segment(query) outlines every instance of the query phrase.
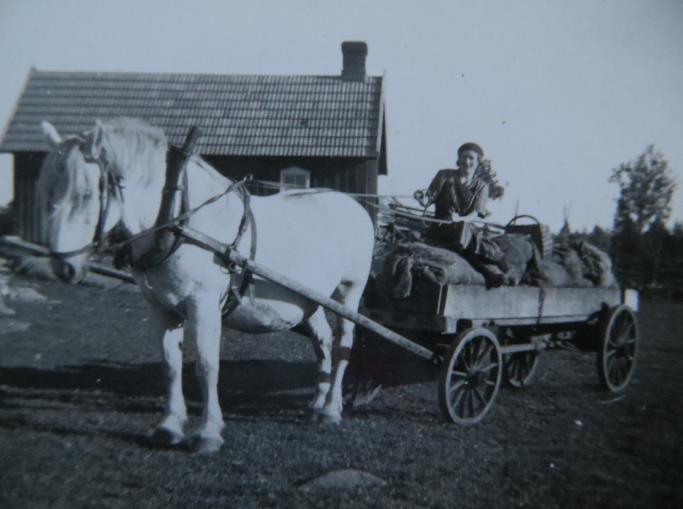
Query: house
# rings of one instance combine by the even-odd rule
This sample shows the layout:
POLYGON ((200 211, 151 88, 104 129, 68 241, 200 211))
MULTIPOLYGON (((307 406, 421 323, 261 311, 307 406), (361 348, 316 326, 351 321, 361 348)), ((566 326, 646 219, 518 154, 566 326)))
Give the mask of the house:
MULTIPOLYGON (((387 175, 386 128, 382 77, 366 75, 367 45, 363 42, 342 42, 343 65, 339 76, 298 75, 248 75, 68 72, 31 70, 0 143, 0 152, 14 154, 14 205, 18 234, 26 240, 37 242, 41 239, 34 196, 34 186, 48 148, 40 127, 41 120, 48 120, 63 134, 80 133, 92 127, 95 120, 124 116, 137 117, 163 129, 172 144, 181 144, 191 126, 196 125, 203 131, 196 151, 227 177, 238 178, 251 174, 255 180, 305 187, 325 187, 351 193, 376 194, 378 175, 387 175)), ((274 187, 257 186, 252 191, 263 194, 274 187)))

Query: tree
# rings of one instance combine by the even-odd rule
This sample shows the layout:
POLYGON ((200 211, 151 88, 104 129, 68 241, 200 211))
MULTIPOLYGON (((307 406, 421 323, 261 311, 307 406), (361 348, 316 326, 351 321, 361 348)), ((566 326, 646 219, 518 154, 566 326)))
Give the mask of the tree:
POLYGON ((590 243, 606 252, 608 252, 610 249, 612 237, 609 231, 604 230, 600 226, 596 225, 590 234, 588 234, 587 238, 590 243))
POLYGON ((671 213, 671 200, 676 186, 670 170, 668 162, 660 151, 651 144, 643 154, 634 161, 621 164, 618 169, 613 169, 609 181, 617 183, 620 188, 620 196, 617 203, 614 225, 616 232, 622 231, 627 224, 632 223, 638 233, 643 233, 647 227, 654 223, 665 224, 671 213))
POLYGON ((674 224, 672 231, 672 235, 675 237, 679 238, 683 238, 683 221, 676 221, 674 224))

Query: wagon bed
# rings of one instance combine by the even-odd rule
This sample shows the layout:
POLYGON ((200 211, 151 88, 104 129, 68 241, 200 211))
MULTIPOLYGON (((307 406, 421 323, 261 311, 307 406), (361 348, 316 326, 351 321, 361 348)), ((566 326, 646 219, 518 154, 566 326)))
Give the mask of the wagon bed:
POLYGON ((638 335, 636 315, 638 300, 636 292, 614 288, 573 288, 505 287, 488 290, 484 286, 438 285, 417 281, 410 298, 397 300, 378 291, 372 284, 366 290, 364 306, 359 313, 252 260, 192 228, 178 226, 176 232, 192 242, 213 252, 223 261, 276 283, 311 300, 362 327, 359 337, 374 335, 394 343, 440 367, 437 391, 440 407, 445 417, 458 424, 475 424, 489 412, 503 379, 512 387, 522 387, 530 382, 537 365, 539 351, 572 339, 578 347, 597 352, 598 375, 604 388, 614 392, 623 390, 629 383, 635 364, 638 335))
POLYGON ((405 299, 393 299, 374 293, 362 310, 363 314, 387 326, 413 330, 427 330, 449 334, 459 332, 459 323, 466 321, 475 326, 538 326, 554 324, 574 324, 586 322, 606 308, 611 308, 625 303, 635 310, 639 307, 637 291, 611 288, 534 287, 528 286, 504 287, 488 289, 480 285, 460 285, 454 284, 441 286, 417 281, 412 296, 405 299))

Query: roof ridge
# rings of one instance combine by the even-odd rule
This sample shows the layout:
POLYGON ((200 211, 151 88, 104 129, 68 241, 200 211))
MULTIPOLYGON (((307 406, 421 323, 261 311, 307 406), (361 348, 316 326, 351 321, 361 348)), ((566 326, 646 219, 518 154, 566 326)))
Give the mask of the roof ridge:
MULTIPOLYGON (((34 76, 47 75, 67 75, 71 76, 78 75, 100 76, 104 77, 117 76, 167 76, 222 77, 251 78, 289 78, 293 79, 302 78, 332 78, 341 80, 341 75, 315 74, 263 74, 241 73, 218 73, 196 72, 161 72, 139 71, 105 71, 83 70, 43 70, 32 67, 30 75, 34 76)), ((384 75, 368 75, 365 79, 378 79, 383 80, 384 75)), ((359 81, 344 81, 344 83, 363 83, 359 81)))

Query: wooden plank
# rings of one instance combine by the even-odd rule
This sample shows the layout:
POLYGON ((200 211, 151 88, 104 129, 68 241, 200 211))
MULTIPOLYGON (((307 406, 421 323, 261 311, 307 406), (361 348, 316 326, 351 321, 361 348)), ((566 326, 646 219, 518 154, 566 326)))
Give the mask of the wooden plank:
POLYGON ((446 297, 438 314, 457 319, 480 320, 499 320, 508 319, 512 321, 544 319, 545 323, 556 317, 561 323, 565 318, 572 322, 576 317, 587 316, 599 311, 604 304, 611 307, 622 303, 621 289, 617 288, 544 288, 520 286, 516 287, 502 287, 488 290, 482 286, 449 285, 446 297))

